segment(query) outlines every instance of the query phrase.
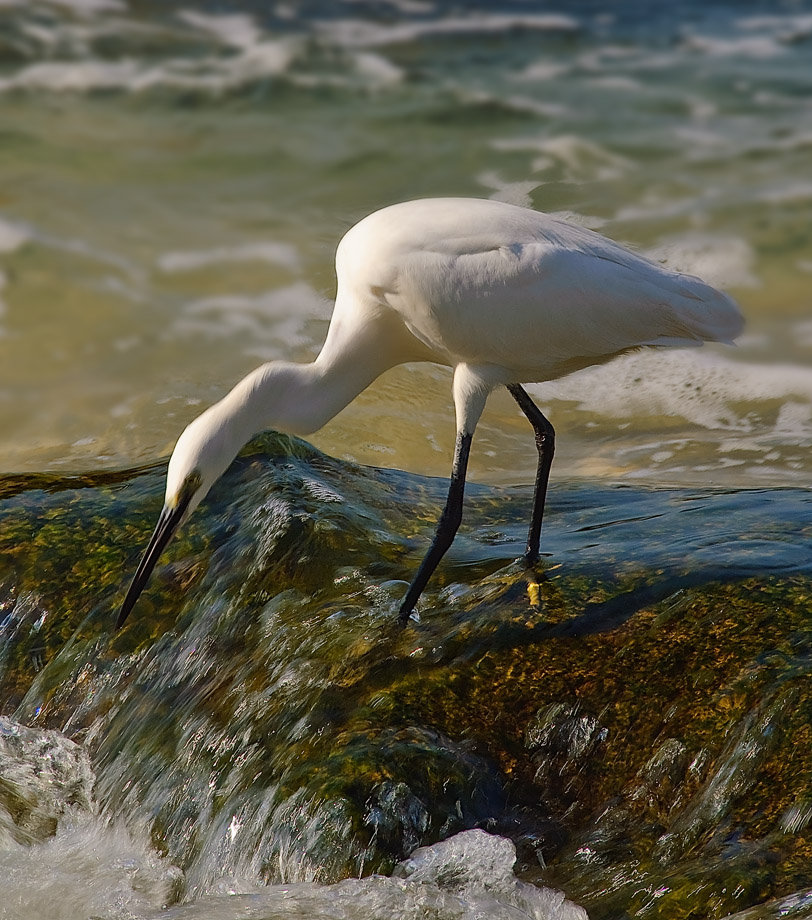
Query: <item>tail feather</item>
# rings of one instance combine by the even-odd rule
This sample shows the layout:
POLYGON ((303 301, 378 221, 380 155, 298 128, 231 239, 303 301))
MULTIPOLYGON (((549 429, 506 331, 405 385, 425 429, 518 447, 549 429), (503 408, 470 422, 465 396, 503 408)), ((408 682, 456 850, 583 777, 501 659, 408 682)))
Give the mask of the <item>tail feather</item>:
POLYGON ((709 285, 700 279, 693 276, 682 276, 691 294, 698 297, 697 309, 691 312, 699 332, 706 340, 730 342, 743 332, 744 318, 736 302, 727 294, 709 285))
POLYGON ((740 310, 733 298, 692 275, 675 274, 672 295, 676 295, 668 305, 668 332, 650 344, 700 344, 705 341, 714 341, 731 344, 744 329, 744 319, 740 310))

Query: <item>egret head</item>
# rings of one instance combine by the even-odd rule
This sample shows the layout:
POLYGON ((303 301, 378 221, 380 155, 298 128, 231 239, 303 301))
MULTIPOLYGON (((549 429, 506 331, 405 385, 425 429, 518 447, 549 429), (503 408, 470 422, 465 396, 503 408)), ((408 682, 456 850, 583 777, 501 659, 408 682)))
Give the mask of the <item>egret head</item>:
POLYGON ((219 402, 188 425, 179 438, 169 462, 164 506, 145 552, 133 578, 118 617, 117 628, 122 626, 145 586, 162 552, 180 526, 191 514, 231 463, 244 442, 235 431, 233 416, 224 411, 219 402))

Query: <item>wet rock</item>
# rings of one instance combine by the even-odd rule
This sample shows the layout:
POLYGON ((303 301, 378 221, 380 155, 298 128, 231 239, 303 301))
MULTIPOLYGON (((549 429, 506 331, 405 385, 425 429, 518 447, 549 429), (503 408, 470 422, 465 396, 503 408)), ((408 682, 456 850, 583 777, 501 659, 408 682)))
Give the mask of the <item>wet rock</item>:
POLYGON ((525 733, 525 745, 536 768, 533 780, 540 790, 542 802, 559 813, 564 812, 578 797, 580 787, 585 780, 584 771, 588 761, 599 755, 601 745, 606 739, 607 731, 595 716, 583 711, 579 705, 556 702, 542 707, 538 710, 525 733))
POLYGON ((82 748, 57 731, 28 728, 4 717, 0 717, 0 841, 4 837, 20 844, 30 844, 54 835, 59 819, 68 810, 93 811, 92 794, 94 777, 88 757, 82 748))

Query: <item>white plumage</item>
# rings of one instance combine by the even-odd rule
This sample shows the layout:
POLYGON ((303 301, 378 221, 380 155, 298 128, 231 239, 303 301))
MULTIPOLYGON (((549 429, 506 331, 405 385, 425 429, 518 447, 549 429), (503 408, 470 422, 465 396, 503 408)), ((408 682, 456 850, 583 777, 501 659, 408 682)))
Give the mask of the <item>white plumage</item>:
POLYGON ((270 362, 251 373, 220 401, 191 423, 180 437, 170 461, 164 510, 119 614, 119 626, 128 615, 166 543, 254 433, 268 427, 303 436, 319 429, 384 371, 403 362, 431 361, 454 368, 453 389, 457 420, 457 441, 449 498, 430 549, 400 609, 406 619, 435 566, 452 541, 461 517, 465 472, 471 440, 489 392, 505 384, 533 426, 539 451, 539 470, 526 558, 536 561, 547 480, 554 447, 554 431, 520 385, 553 379, 640 346, 694 346, 706 341, 731 342, 743 328, 742 316, 731 298, 694 277, 670 271, 593 232, 534 211, 490 200, 448 198, 419 200, 394 205, 367 216, 346 233, 337 249, 338 294, 325 344, 313 364, 270 362))

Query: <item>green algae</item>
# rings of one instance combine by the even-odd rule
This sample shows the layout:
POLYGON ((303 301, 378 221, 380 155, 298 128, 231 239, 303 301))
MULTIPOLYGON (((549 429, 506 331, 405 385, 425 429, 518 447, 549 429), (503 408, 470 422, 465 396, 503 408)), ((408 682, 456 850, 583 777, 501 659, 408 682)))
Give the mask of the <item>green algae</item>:
POLYGON ((544 547, 552 554, 533 573, 510 561, 521 550, 528 491, 471 488, 465 530, 421 603, 421 619, 400 630, 396 606, 432 526, 444 483, 339 463, 292 439, 268 436, 252 444, 171 546, 126 628, 114 634, 115 610, 159 509, 163 470, 155 467, 114 475, 8 481, 0 498, 0 580, 5 617, 0 632, 0 694, 5 712, 85 741, 97 774, 97 793, 106 811, 149 822, 155 847, 186 871, 188 892, 205 885, 208 872, 236 871, 248 859, 267 880, 279 880, 281 864, 322 880, 387 869, 414 848, 475 825, 509 835, 517 842, 524 877, 559 887, 597 917, 718 917, 809 886, 812 806, 811 575, 794 561, 810 536, 806 493, 789 490, 743 494, 561 489, 552 501, 544 547), (722 517, 728 541, 706 554, 722 517))
POLYGON ((764 898, 789 893, 810 882, 808 809, 794 828, 788 818, 809 793, 812 759, 809 737, 812 718, 812 685, 809 680, 808 637, 812 580, 799 574, 788 579, 708 585, 642 610, 617 630, 576 640, 555 638, 488 651, 468 662, 460 659, 411 675, 391 688, 390 712, 446 732, 463 725, 462 733, 499 766, 512 800, 551 809, 569 839, 562 849, 540 847, 547 871, 528 870, 531 877, 562 888, 594 916, 721 917, 764 898), (546 750, 543 767, 527 736, 538 713, 554 705, 586 715, 599 726, 599 738, 582 759, 565 756, 572 751, 546 750))

